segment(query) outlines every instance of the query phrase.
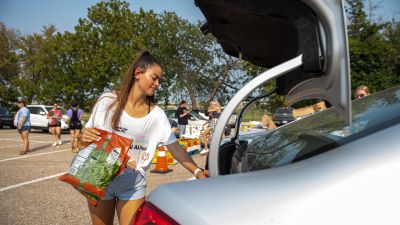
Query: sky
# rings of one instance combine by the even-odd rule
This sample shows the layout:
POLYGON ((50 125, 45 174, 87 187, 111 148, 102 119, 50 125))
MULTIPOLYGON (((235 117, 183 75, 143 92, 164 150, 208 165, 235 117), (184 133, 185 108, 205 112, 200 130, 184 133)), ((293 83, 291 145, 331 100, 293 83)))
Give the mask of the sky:
MULTIPOLYGON (((78 22, 78 18, 86 18, 87 14, 87 9, 101 0, 0 0, 0 21, 4 23, 8 29, 14 29, 18 30, 23 34, 41 33, 43 26, 53 24, 55 25, 59 32, 63 32, 67 30, 73 32, 75 26, 78 22)), ((125 0, 129 3, 131 10, 137 12, 141 6, 146 11, 151 9, 158 13, 165 11, 173 11, 179 16, 192 22, 200 20, 204 20, 204 17, 199 9, 194 4, 194 0, 125 0)), ((371 0, 375 3, 380 3, 381 7, 376 13, 383 16, 385 20, 390 20, 394 15, 397 20, 400 20, 400 0, 371 0)))
MULTIPOLYGON (((23 34, 41 33, 43 26, 46 25, 54 24, 58 30, 61 32, 74 30, 74 26, 78 24, 78 18, 87 18, 87 9, 101 0, 0 0, 0 21, 4 23, 8 29, 13 28, 20 31, 23 34)), ((196 7, 193 0, 126 0, 129 4, 130 9, 136 12, 141 8, 147 11, 153 9, 156 13, 160 13, 164 11, 172 11, 182 18, 187 19, 191 22, 195 22, 199 20, 205 20, 199 8, 196 7)))

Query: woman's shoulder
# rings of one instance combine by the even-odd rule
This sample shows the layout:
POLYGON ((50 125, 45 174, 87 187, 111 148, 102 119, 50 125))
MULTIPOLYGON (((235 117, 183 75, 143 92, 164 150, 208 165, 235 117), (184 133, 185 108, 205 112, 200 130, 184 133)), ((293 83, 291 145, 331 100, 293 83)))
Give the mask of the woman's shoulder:
POLYGON ((163 109, 157 105, 154 105, 153 111, 154 110, 158 115, 160 113, 165 115, 165 113, 163 109))
POLYGON ((107 92, 103 93, 97 100, 97 103, 102 102, 100 103, 105 103, 110 102, 115 100, 117 96, 115 92, 107 92))
POLYGON ((99 99, 104 98, 108 98, 115 99, 117 96, 115 92, 113 91, 109 91, 111 92, 106 92, 102 94, 101 95, 99 98, 99 99))

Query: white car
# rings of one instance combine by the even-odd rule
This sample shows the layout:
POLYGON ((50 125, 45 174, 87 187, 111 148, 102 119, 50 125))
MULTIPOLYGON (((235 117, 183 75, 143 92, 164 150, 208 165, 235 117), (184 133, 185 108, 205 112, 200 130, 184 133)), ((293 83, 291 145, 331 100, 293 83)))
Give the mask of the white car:
MULTIPOLYGON (((207 118, 202 116, 198 113, 194 111, 191 111, 190 113, 190 117, 188 121, 188 125, 198 126, 202 126, 207 122, 207 118)), ((173 120, 177 122, 176 111, 175 109, 167 109, 165 110, 164 110, 168 118, 173 120)))
MULTIPOLYGON (((52 108, 52 106, 48 105, 27 105, 26 107, 29 109, 30 113, 30 118, 32 129, 44 130, 42 131, 47 132, 49 131, 48 123, 49 119, 47 117, 48 113, 52 108)), ((69 121, 69 119, 64 108, 60 107, 57 107, 62 111, 63 117, 61 120, 61 130, 65 130, 64 131, 69 129, 68 119, 69 121)), ((17 123, 17 114, 14 119, 14 124, 16 127, 17 123)))

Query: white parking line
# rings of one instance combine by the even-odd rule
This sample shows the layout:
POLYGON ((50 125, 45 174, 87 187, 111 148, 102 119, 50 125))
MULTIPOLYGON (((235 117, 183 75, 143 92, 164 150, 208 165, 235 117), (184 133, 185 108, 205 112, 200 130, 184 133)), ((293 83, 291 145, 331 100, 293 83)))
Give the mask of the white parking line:
POLYGON ((67 172, 64 172, 52 175, 45 177, 39 178, 34 180, 21 183, 13 185, 8 186, 6 187, 0 188, 0 192, 15 188, 30 184, 38 182, 45 180, 54 178, 60 176, 64 174, 69 171, 65 171, 67 172))
MULTIPOLYGON (((20 144, 16 145, 12 145, 0 146, 0 149, 5 148, 17 147, 21 147, 22 143, 22 141, 20 144)), ((31 149, 33 146, 41 146, 39 145, 43 143, 32 143, 31 141, 30 145, 31 149)), ((47 143, 49 144, 53 143, 51 142, 47 143)))
POLYGON ((43 155, 56 153, 68 151, 70 151, 72 150, 68 148, 68 149, 57 150, 55 151, 47 152, 36 154, 29 154, 17 157, 5 159, 0 160, 0 162, 2 162, 6 161, 22 159, 27 158, 39 156, 43 155))
MULTIPOLYGON (((48 141, 41 141, 29 140, 30 143, 49 143, 49 144, 54 142, 48 141)), ((21 139, 0 139, 0 141, 16 141, 21 142, 21 139)), ((64 140, 63 142, 65 142, 64 140)))

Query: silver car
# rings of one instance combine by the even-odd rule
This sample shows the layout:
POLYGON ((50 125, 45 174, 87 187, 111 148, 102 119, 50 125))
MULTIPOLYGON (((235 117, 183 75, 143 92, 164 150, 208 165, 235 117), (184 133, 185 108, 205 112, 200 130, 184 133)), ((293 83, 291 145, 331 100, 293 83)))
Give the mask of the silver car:
MULTIPOLYGON (((343 2, 339 0, 266 0, 262 1, 194 0, 208 21, 202 29, 205 33, 209 32, 216 37, 227 54, 240 57, 253 63, 270 69, 251 80, 232 98, 221 115, 211 145, 208 161, 211 178, 164 185, 154 190, 142 206, 136 217, 136 224, 203 224, 305 224, 309 225, 332 224, 400 224, 400 218, 397 213, 400 200, 400 184, 395 180, 400 171, 400 121, 400 86, 394 87, 354 101, 350 100, 350 76, 348 46, 343 2), (240 102, 258 87, 271 79, 276 79, 277 87, 259 97, 264 98, 275 92, 285 96, 290 104, 305 99, 323 99, 329 101, 331 108, 254 137, 250 143, 236 134, 231 141, 220 144, 225 124, 240 102)), ((242 112, 237 119, 236 128, 240 125, 242 112)))

